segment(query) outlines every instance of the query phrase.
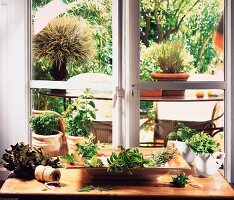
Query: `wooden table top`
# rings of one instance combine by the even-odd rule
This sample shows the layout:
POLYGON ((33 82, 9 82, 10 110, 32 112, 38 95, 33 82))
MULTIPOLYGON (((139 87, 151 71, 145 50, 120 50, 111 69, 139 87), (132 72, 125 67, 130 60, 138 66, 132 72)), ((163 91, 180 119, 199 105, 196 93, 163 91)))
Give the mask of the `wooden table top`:
MULTIPOLYGON (((112 180, 104 181, 97 181, 93 180, 82 171, 82 169, 60 169, 62 174, 60 182, 61 182, 61 186, 54 189, 48 189, 45 191, 46 187, 44 184, 35 180, 24 180, 15 178, 12 174, 4 183, 0 191, 0 197, 10 198, 10 197, 22 199, 40 200, 47 199, 67 199, 71 197, 74 199, 143 199, 197 199, 234 199, 234 192, 231 186, 230 186, 219 172, 214 176, 207 178, 194 177, 195 181, 202 185, 202 188, 197 188, 187 184, 185 188, 175 188, 170 184, 172 176, 181 172, 175 171, 170 171, 168 174, 161 176, 159 180, 155 181, 130 181, 126 180, 122 181, 110 181, 112 180), (112 188, 112 190, 102 192, 95 190, 88 192, 79 192, 76 190, 83 186, 87 186, 92 185, 96 187, 103 187, 112 188)), ((189 171, 185 174, 194 174, 194 170, 189 171)))

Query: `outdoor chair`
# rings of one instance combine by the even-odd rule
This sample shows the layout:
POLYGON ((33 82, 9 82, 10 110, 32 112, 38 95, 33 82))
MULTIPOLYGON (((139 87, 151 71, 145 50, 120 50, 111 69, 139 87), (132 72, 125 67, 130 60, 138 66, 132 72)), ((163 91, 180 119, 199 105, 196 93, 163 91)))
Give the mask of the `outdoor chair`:
MULTIPOLYGON (((167 138, 170 132, 176 131, 178 128, 178 122, 182 123, 189 127, 198 131, 202 131, 213 137, 217 134, 221 132, 223 132, 223 104, 220 102, 209 102, 210 105, 208 107, 208 102, 206 102, 206 110, 205 112, 201 112, 201 115, 205 115, 205 113, 209 113, 206 115, 209 116, 210 114, 210 118, 205 120, 199 119, 199 115, 197 119, 198 120, 191 119, 190 117, 191 113, 187 112, 187 114, 183 108, 181 112, 185 113, 184 114, 185 119, 179 118, 174 118, 166 117, 165 114, 165 110, 164 112, 164 116, 160 116, 160 105, 158 108, 158 113, 159 111, 158 117, 155 121, 154 128, 154 140, 158 143, 159 140, 162 143, 157 145, 160 146, 166 146, 167 140, 167 138)), ((199 104, 193 104, 193 106, 197 106, 198 107, 193 107, 194 109, 198 109, 199 104)), ((170 115, 170 112, 166 113, 170 115)))

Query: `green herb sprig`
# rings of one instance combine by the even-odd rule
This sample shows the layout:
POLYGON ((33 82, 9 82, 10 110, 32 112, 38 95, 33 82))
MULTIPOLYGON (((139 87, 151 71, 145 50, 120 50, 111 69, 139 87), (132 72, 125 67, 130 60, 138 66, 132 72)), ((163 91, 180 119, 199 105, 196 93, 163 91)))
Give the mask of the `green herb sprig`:
POLYGON ((186 184, 190 183, 190 179, 185 175, 187 174, 183 173, 176 176, 177 177, 172 177, 173 182, 170 182, 176 187, 180 187, 178 188, 185 187, 186 184))
POLYGON ((77 160, 74 154, 67 154, 69 153, 65 154, 62 158, 66 160, 69 164, 75 164, 76 161, 77 163, 77 160))
POLYGON ((96 137, 91 134, 90 134, 88 138, 82 143, 78 143, 76 144, 77 148, 78 149, 76 149, 78 153, 82 155, 82 157, 88 160, 92 159, 92 157, 96 155, 98 151, 99 147, 99 143, 95 144, 93 142, 95 138, 96 137))
POLYGON ((189 146, 196 154, 201 155, 206 153, 211 154, 212 154, 218 150, 218 144, 214 138, 202 132, 202 133, 197 134, 190 138, 189 142, 189 146))
POLYGON ((102 167, 104 165, 101 159, 99 158, 96 157, 98 156, 93 156, 92 159, 88 160, 90 159, 85 159, 84 162, 84 166, 87 167, 102 167))
POLYGON ((122 173, 126 172, 130 174, 132 174, 130 170, 131 168, 138 167, 143 170, 145 166, 143 165, 148 164, 149 161, 143 157, 143 155, 137 148, 132 150, 133 149, 129 148, 126 149, 122 146, 120 146, 121 153, 117 154, 114 151, 112 154, 107 160, 107 161, 109 165, 107 171, 109 172, 122 173))
POLYGON ((92 185, 88 185, 90 186, 85 186, 78 189, 77 191, 80 192, 89 192, 93 190, 97 190, 101 192, 104 191, 108 191, 112 189, 110 188, 100 187, 96 187, 92 185))
POLYGON ((178 130, 174 132, 171 132, 168 136, 168 140, 176 140, 186 142, 188 142, 190 138, 194 135, 200 133, 197 130, 193 129, 190 128, 186 126, 182 123, 178 123, 178 130))
POLYGON ((171 151, 164 150, 156 154, 154 154, 149 158, 149 162, 148 165, 151 166, 155 166, 160 167, 164 165, 170 160, 174 158, 175 158, 175 154, 176 150, 174 149, 171 151))

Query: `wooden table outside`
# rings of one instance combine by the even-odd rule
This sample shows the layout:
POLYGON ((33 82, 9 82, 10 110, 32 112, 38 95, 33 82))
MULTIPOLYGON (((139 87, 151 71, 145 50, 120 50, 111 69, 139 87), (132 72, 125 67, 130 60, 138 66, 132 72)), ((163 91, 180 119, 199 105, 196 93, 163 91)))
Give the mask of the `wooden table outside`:
MULTIPOLYGON (((61 169, 61 186, 53 190, 48 189, 44 191, 46 188, 44 184, 35 180, 26 180, 18 179, 13 176, 10 176, 3 185, 0 191, 0 198, 19 198, 19 200, 39 200, 48 199, 52 200, 67 199, 96 199, 143 199, 209 199, 234 199, 234 192, 231 186, 230 186, 219 172, 214 176, 207 178, 203 178, 195 177, 195 180, 199 183, 203 185, 203 188, 197 188, 187 184, 185 188, 174 188, 170 183, 172 176, 181 172, 172 171, 165 175, 161 176, 158 181, 131 181, 127 180, 117 181, 93 181, 80 169, 61 169), (112 188, 112 190, 102 192, 95 190, 88 192, 77 192, 77 189, 89 185, 93 185, 97 187, 103 187, 112 188)), ((193 169, 190 173, 194 175, 195 173, 193 169)))

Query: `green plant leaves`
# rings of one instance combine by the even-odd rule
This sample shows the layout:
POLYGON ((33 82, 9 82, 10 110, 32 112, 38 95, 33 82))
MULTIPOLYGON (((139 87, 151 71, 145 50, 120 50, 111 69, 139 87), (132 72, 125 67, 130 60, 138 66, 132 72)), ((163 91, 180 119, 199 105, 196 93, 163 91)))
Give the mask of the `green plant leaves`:
POLYGON ((195 153, 200 155, 205 153, 212 154, 218 150, 218 145, 215 139, 212 137, 202 132, 202 133, 197 134, 190 138, 189 142, 189 146, 195 153))
POLYGON ((45 135, 52 135, 56 133, 55 131, 58 125, 59 119, 57 115, 55 113, 45 112, 46 113, 32 115, 32 116, 29 121, 29 123, 31 127, 36 134, 45 135))
POLYGON ((11 148, 6 150, 6 151, 7 152, 2 155, 2 159, 5 161, 4 166, 7 170, 16 172, 15 173, 15 174, 23 178, 33 178, 34 176, 34 172, 35 168, 39 165, 48 165, 54 167, 59 167, 59 159, 57 158, 53 158, 44 153, 40 148, 30 147, 27 143, 25 146, 25 144, 21 142, 22 143, 18 143, 15 145, 11 145, 11 148))
POLYGON ((188 177, 187 177, 185 173, 183 173, 176 176, 177 177, 172 177, 173 182, 170 182, 176 187, 180 187, 178 188, 185 187, 186 184, 190 183, 190 181, 188 177))
POLYGON ((90 127, 92 124, 93 120, 97 119, 96 118, 96 113, 97 109, 95 108, 95 104, 92 99, 93 97, 92 92, 91 94, 90 89, 85 89, 82 95, 76 99, 75 99, 73 103, 69 105, 63 115, 64 115, 65 121, 67 126, 67 130, 66 130, 69 135, 76 136, 82 136, 87 137, 90 133, 90 127))
POLYGON ((93 159, 91 158, 96 155, 98 150, 99 149, 98 144, 94 144, 93 142, 95 138, 92 134, 82 143, 78 143, 76 144, 77 148, 78 149, 76 149, 78 153, 82 155, 82 157, 89 160, 89 159, 93 159))
POLYGON ((85 186, 78 189, 77 191, 80 192, 89 192, 93 190, 97 190, 101 192, 104 191, 108 191, 112 189, 110 188, 100 187, 96 187, 92 185, 88 185, 90 186, 85 186))

